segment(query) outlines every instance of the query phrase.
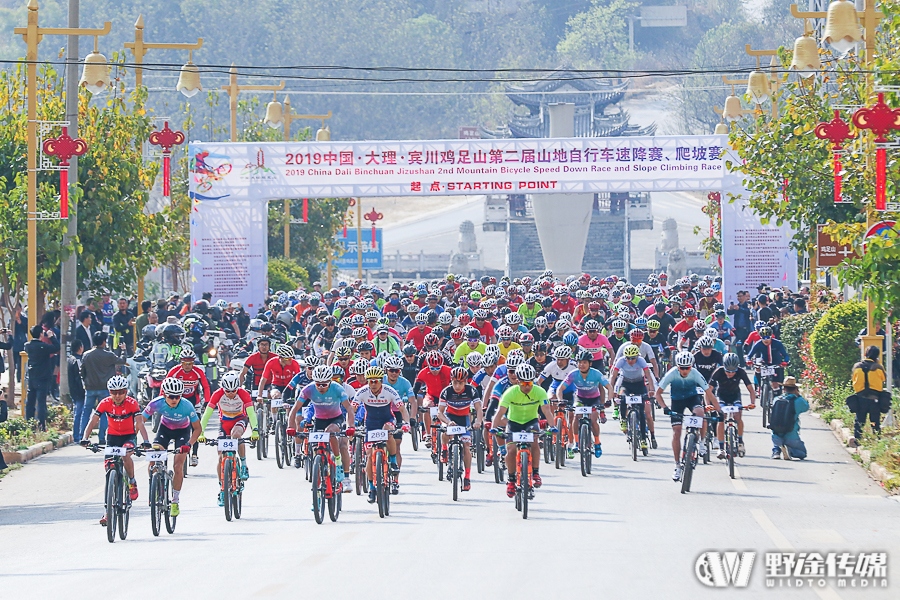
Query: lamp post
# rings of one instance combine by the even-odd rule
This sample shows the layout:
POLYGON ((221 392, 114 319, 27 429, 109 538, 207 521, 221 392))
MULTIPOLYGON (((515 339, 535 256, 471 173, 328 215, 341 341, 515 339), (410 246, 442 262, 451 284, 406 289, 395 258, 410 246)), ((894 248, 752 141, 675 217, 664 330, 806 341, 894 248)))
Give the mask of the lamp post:
MULTIPOLYGON (((290 102, 289 96, 285 98, 284 107, 277 99, 276 91, 272 100, 267 106, 266 115, 264 122, 272 128, 277 128, 283 124, 284 130, 284 142, 290 141, 290 128, 293 121, 300 119, 319 119, 323 120, 323 126, 317 133, 317 141, 330 141, 330 131, 324 126, 324 120, 331 118, 333 112, 329 111, 326 115, 294 115, 290 102)), ((285 199, 284 254, 286 260, 290 255, 290 232, 291 216, 290 211, 291 203, 290 199, 285 199)))
POLYGON ((237 112, 238 94, 243 91, 275 91, 282 90, 285 85, 283 81, 278 85, 237 85, 237 71, 233 62, 230 72, 229 84, 220 87, 229 95, 230 123, 230 142, 236 142, 237 112))
POLYGON ((103 29, 72 28, 50 28, 40 27, 38 23, 39 9, 37 0, 29 0, 27 7, 27 26, 14 28, 14 34, 22 35, 26 44, 27 112, 27 235, 28 239, 27 256, 28 314, 33 323, 37 323, 37 301, 38 297, 36 243, 37 203, 37 75, 38 45, 44 35, 65 35, 69 36, 90 35, 95 36, 95 50, 86 58, 81 84, 94 94, 109 84, 108 66, 104 57, 97 52, 96 37, 108 34, 111 30, 111 22, 105 22, 103 29))
POLYGON ((199 37, 197 43, 150 43, 144 42, 144 27, 143 16, 140 14, 135 24, 135 42, 125 42, 125 47, 131 50, 135 60, 135 82, 137 87, 142 86, 142 70, 143 58, 150 49, 172 49, 189 50, 189 62, 182 67, 178 85, 176 89, 189 98, 202 90, 199 80, 199 70, 192 62, 192 51, 203 47, 203 39, 199 37))

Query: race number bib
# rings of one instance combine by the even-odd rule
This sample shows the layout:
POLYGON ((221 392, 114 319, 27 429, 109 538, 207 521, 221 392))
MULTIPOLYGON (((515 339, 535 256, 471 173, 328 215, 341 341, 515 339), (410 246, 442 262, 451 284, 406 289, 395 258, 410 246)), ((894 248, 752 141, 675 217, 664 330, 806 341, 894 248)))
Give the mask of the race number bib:
POLYGON ((592 407, 586 406, 575 406, 574 409, 575 414, 590 414, 591 412, 592 407))
POLYGON ((456 426, 447 426, 447 435, 462 435, 466 433, 466 428, 462 426, 454 425, 456 426))
POLYGON ((386 430, 381 429, 377 430, 367 431, 367 442, 376 442, 387 441, 388 437, 388 431, 386 430))
POLYGON ((309 435, 309 442, 314 443, 321 443, 328 442, 330 438, 330 432, 311 432, 309 435))
POLYGON ((433 418, 438 416, 439 409, 437 408, 439 407, 432 407, 428 410, 430 410, 430 416, 433 417, 433 418))
POLYGON ((126 449, 122 447, 109 447, 109 446, 104 449, 104 455, 107 456, 122 456, 122 457, 126 456, 126 449))
POLYGON ((634 405, 643 403, 643 397, 638 395, 626 395, 626 405, 634 405))
POLYGON ((688 427, 692 427, 697 428, 701 427, 703 422, 703 418, 695 416, 686 416, 683 420, 683 424, 688 427))
POLYGON ((532 443, 534 440, 534 436, 533 432, 513 432, 512 435, 512 442, 528 443, 532 443))
POLYGON ((722 412, 727 414, 734 413, 738 413, 742 410, 739 406, 731 405, 722 405, 722 412))
POLYGON ((272 399, 271 402, 271 407, 274 409, 283 407, 285 403, 282 399, 272 399))
POLYGON ((761 376, 765 377, 769 376, 774 377, 776 373, 776 368, 773 366, 761 366, 761 376))
POLYGON ((226 451, 237 451, 239 446, 239 441, 236 439, 219 439, 217 444, 218 450, 223 452, 226 451))
POLYGON ((145 454, 147 462, 167 461, 167 451, 152 451, 145 454))

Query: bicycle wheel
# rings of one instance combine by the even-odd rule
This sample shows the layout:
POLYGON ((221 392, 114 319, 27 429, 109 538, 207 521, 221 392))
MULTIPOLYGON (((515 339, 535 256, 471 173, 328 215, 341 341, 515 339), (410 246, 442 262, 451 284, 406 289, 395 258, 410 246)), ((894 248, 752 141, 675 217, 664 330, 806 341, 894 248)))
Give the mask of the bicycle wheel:
POLYGON ((384 468, 384 475, 383 475, 385 483, 383 491, 384 512, 385 516, 390 516, 390 504, 391 492, 390 488, 394 477, 388 473, 388 465, 386 464, 384 468))
POLYGON ((129 491, 127 481, 124 476, 120 478, 119 495, 118 522, 118 532, 121 540, 125 540, 127 536, 130 514, 130 502, 129 491))
POLYGON ((564 466, 565 456, 564 439, 564 426, 562 417, 557 417, 556 424, 557 433, 555 435, 555 454, 556 452, 555 461, 555 467, 558 469, 564 466))
POLYGON ((520 473, 519 489, 521 490, 521 498, 522 518, 527 520, 528 510, 528 498, 530 491, 529 481, 530 467, 530 455, 528 451, 520 449, 519 453, 520 473))
POLYGON ((337 483, 335 473, 336 469, 336 465, 331 465, 329 469, 332 487, 332 495, 328 499, 328 506, 329 516, 332 522, 337 522, 341 507, 342 489, 342 484, 337 483))
POLYGON ((580 463, 582 476, 586 477, 590 472, 590 460, 592 452, 590 445, 590 430, 587 424, 583 424, 580 428, 579 433, 579 443, 580 463))
POLYGON ((385 497, 384 464, 383 466, 384 459, 382 451, 376 451, 375 458, 375 480, 374 482, 376 494, 376 502, 380 518, 384 518, 385 514, 385 497))
POLYGON ((733 425, 729 424, 725 433, 726 459, 730 478, 735 479, 735 464, 734 460, 737 451, 736 436, 733 425))
POLYGON ((415 423, 410 429, 410 435, 412 442, 412 446, 414 451, 418 451, 419 443, 419 432, 418 423, 415 423))
POLYGON ((499 441, 494 440, 492 456, 492 463, 494 471, 495 483, 499 484, 503 482, 503 472, 501 462, 502 459, 499 448, 499 441))
POLYGON ((459 444, 455 443, 452 444, 450 462, 452 469, 452 496, 454 501, 458 501, 459 487, 460 487, 461 473, 459 451, 459 444))
POLYGON ((364 456, 362 449, 362 442, 357 441, 354 448, 354 452, 353 461, 354 465, 355 489, 357 495, 362 495, 364 483, 366 480, 364 456))
POLYGON ((433 445, 438 448, 437 453, 437 459, 438 477, 440 481, 444 481, 444 464, 441 459, 440 443, 436 441, 433 441, 433 445))
POLYGON ((223 464, 223 475, 224 506, 226 521, 232 521, 232 504, 231 500, 232 494, 232 488, 233 460, 229 457, 225 457, 223 464))
POLYGON ((151 479, 149 495, 150 495, 150 511, 152 532, 155 537, 158 537, 161 531, 162 519, 162 508, 165 504, 165 500, 163 494, 162 485, 160 479, 162 476, 158 473, 154 473, 151 479))
POLYGON ((478 473, 482 473, 485 468, 485 448, 484 435, 482 429, 477 429, 474 433, 474 444, 476 451, 476 465, 478 473))
POLYGON ((703 456, 703 464, 708 464, 710 459, 711 442, 710 435, 710 428, 713 426, 710 422, 707 427, 707 433, 704 437, 701 443, 705 446, 706 453, 703 456))
POLYGON ((275 447, 276 463, 279 469, 283 469, 285 461, 285 449, 283 445, 284 439, 284 435, 282 430, 281 423, 277 423, 275 430, 275 447))
POLYGON ((761 405, 763 428, 767 428, 769 419, 769 411, 771 403, 771 388, 768 383, 764 383, 762 387, 761 396, 761 405))
POLYGON ((640 444, 637 417, 638 416, 635 410, 629 410, 627 420, 628 437, 630 442, 633 462, 637 460, 638 449, 640 444))
POLYGON ((325 495, 324 464, 322 456, 316 455, 313 461, 312 474, 312 492, 313 510, 315 519, 318 524, 322 524, 325 513, 325 495))
POLYGON ((694 465, 692 458, 696 448, 697 438, 696 434, 691 433, 687 435, 684 453, 681 494, 689 492, 691 484, 694 465))
POLYGON ((110 543, 114 543, 117 523, 117 487, 119 478, 118 473, 114 468, 107 471, 105 496, 106 508, 107 532, 107 538, 110 543))
POLYGON ((236 519, 241 519, 242 503, 242 492, 244 484, 240 478, 238 472, 234 470, 234 480, 232 484, 233 491, 232 496, 232 512, 236 519))
POLYGON ((264 420, 260 426, 260 434, 259 443, 262 447, 262 454, 263 458, 268 458, 268 442, 270 419, 268 409, 264 413, 264 420))
MULTIPOLYGON (((257 422, 260 432, 264 431, 264 422, 263 420, 264 416, 264 412, 262 408, 258 408, 256 411, 256 416, 257 422)), ((263 451, 263 440, 264 436, 261 433, 260 438, 257 443, 256 448, 257 459, 262 460, 264 456, 263 451)))
POLYGON ((169 476, 164 475, 161 480, 163 484, 163 501, 164 503, 161 508, 165 519, 166 529, 169 534, 174 534, 177 518, 178 517, 169 515, 169 508, 173 499, 173 489, 171 483, 171 470, 167 475, 169 476))

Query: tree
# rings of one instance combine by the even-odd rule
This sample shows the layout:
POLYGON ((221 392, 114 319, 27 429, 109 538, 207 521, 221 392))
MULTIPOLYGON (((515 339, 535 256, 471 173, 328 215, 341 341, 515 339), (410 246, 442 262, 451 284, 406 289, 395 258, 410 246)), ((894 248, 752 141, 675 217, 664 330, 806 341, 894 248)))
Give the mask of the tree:
POLYGON ((277 291, 287 291, 294 290, 301 286, 309 288, 310 277, 306 270, 295 261, 289 259, 270 257, 268 261, 268 284, 271 289, 277 291))
POLYGON ((635 11, 640 3, 629 0, 593 0, 592 6, 587 11, 577 14, 568 21, 566 34, 556 47, 559 55, 576 67, 583 68, 626 69, 634 65, 635 55, 629 48, 628 22, 625 17, 635 11))

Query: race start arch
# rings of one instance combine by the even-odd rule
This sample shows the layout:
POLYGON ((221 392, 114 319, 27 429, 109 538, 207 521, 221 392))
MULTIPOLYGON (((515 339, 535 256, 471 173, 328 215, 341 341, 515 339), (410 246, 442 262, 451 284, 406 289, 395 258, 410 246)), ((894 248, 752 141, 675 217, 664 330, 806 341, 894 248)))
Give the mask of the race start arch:
POLYGON ((796 285, 796 254, 788 249, 791 230, 761 223, 746 207, 741 176, 726 171, 727 137, 712 135, 597 138, 348 142, 190 143, 191 247, 192 290, 195 297, 208 290, 217 298, 240 302, 249 309, 259 307, 266 290, 267 254, 267 201, 298 198, 518 194, 531 194, 544 258, 548 268, 565 273, 569 264, 581 265, 589 224, 594 192, 722 191, 725 300, 734 299, 737 289, 755 289, 759 283, 796 285))

